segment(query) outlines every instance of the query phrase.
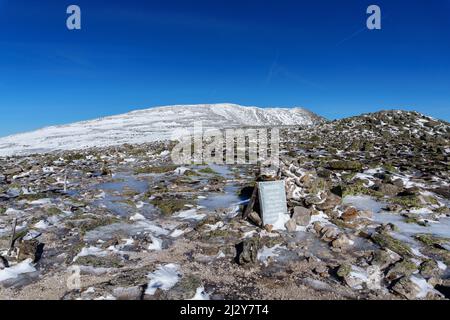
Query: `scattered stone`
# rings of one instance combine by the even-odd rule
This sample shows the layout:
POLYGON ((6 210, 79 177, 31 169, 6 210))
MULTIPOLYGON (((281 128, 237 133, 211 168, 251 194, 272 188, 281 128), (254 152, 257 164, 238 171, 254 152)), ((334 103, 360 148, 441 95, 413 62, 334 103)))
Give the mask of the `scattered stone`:
POLYGON ((390 266, 401 260, 402 258, 400 255, 388 249, 384 250, 378 250, 374 251, 373 256, 372 262, 370 262, 374 265, 378 265, 381 270, 384 270, 390 266))
POLYGON ((355 208, 353 207, 349 207, 351 208, 346 209, 344 213, 342 214, 341 218, 346 222, 352 221, 358 218, 359 214, 358 210, 355 208))
POLYGON ((114 288, 113 292, 113 296, 118 300, 141 300, 143 297, 144 291, 144 287, 142 286, 134 286, 132 287, 126 287, 128 288, 120 287, 114 288))
POLYGON ((18 261, 22 261, 27 259, 31 259, 34 262, 38 261, 42 253, 41 251, 43 246, 42 246, 38 240, 34 239, 30 240, 22 240, 19 245, 18 248, 18 261))
POLYGON ((404 260, 402 261, 397 263, 387 272, 386 277, 389 281, 393 281, 403 277, 408 277, 417 271, 418 268, 417 268, 416 264, 409 260, 404 260))
POLYGON ((249 215, 248 214, 248 219, 254 223, 254 224, 258 226, 262 226, 263 222, 259 214, 254 211, 251 211, 249 215))
POLYGON ((295 219, 290 219, 285 225, 286 228, 288 232, 292 233, 296 231, 297 225, 297 224, 295 219))
POLYGON ((2 270, 9 267, 9 264, 7 260, 2 256, 0 256, 0 270, 2 270))
POLYGON ((344 234, 342 233, 338 235, 336 239, 332 241, 331 245, 333 246, 331 247, 342 249, 346 248, 352 245, 354 243, 344 234))
POLYGON ((419 268, 421 275, 426 279, 434 278, 438 278, 442 272, 441 271, 436 261, 434 260, 427 260, 423 262, 422 263, 419 268))
POLYGON ((237 252, 237 262, 241 265, 251 264, 255 264, 257 261, 257 256, 259 248, 259 243, 258 239, 254 238, 250 239, 245 240, 239 244, 238 244, 236 248, 237 252))
POLYGON ((303 207, 297 206, 294 208, 294 212, 292 218, 298 226, 308 226, 310 222, 311 218, 311 210, 303 207))

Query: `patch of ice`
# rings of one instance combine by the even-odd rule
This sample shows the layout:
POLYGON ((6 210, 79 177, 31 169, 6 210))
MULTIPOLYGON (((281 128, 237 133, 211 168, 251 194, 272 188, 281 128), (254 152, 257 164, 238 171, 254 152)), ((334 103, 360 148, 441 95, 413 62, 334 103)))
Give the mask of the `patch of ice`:
POLYGON ((410 280, 419 288, 420 292, 415 297, 420 299, 424 298, 429 294, 427 293, 432 293, 440 295, 441 294, 432 287, 426 280, 416 275, 411 275, 410 280))
POLYGON ((244 240, 245 238, 249 238, 254 234, 257 232, 254 230, 251 231, 247 232, 243 234, 243 235, 244 240))
POLYGON ((196 293, 192 299, 189 300, 210 300, 210 297, 208 293, 206 293, 204 287, 200 287, 196 289, 196 293))
POLYGON ((23 274, 35 272, 36 270, 32 263, 32 259, 27 259, 11 267, 0 270, 0 282, 11 279, 14 279, 23 274))
POLYGON ((278 244, 271 248, 269 248, 265 246, 258 252, 257 257, 258 261, 262 262, 267 267, 269 258, 279 256, 279 253, 276 252, 283 248, 278 244))
POLYGON ((23 215, 24 213, 23 211, 12 208, 8 208, 5 212, 4 214, 7 215, 13 215, 17 217, 19 217, 23 215))
POLYGON ((195 220, 199 221, 205 218, 207 216, 204 214, 198 214, 196 209, 189 209, 191 210, 187 210, 179 212, 179 213, 175 216, 182 219, 183 220, 195 220))
POLYGON ((351 205, 355 207, 356 209, 366 211, 371 211, 374 213, 379 213, 385 205, 384 203, 377 201, 372 198, 368 196, 346 196, 343 200, 343 204, 351 205))
POLYGON ((99 248, 91 246, 92 247, 84 247, 80 252, 77 256, 74 257, 73 261, 76 261, 78 258, 86 256, 96 256, 103 257, 109 254, 108 253, 108 252, 99 248))
POLYGON ((221 221, 217 222, 216 224, 212 225, 209 225, 211 224, 205 225, 212 231, 214 231, 218 229, 223 227, 224 225, 225 224, 221 221))
POLYGON ((365 284, 369 290, 377 290, 381 289, 381 285, 382 273, 378 267, 372 266, 365 269, 352 265, 352 269, 348 276, 347 276, 346 280, 349 286, 355 289, 359 290, 363 289, 363 284, 365 284))
POLYGON ((179 280, 181 276, 178 270, 180 268, 174 264, 166 264, 166 265, 158 267, 158 269, 152 273, 148 274, 149 281, 148 286, 144 294, 152 295, 159 289, 166 291, 172 288, 179 280))
POLYGON ((146 220, 146 218, 142 215, 138 213, 137 213, 129 218, 131 219, 129 220, 134 221, 139 221, 146 220))
POLYGON ((175 169, 174 172, 179 175, 184 175, 187 170, 188 172, 189 168, 183 167, 179 167, 175 169))
POLYGON ((34 200, 36 201, 31 201, 30 204, 35 205, 42 205, 51 204, 51 199, 49 198, 42 198, 44 199, 34 200))
POLYGON ((43 220, 41 220, 35 224, 34 227, 38 229, 42 229, 42 230, 46 229, 50 226, 49 223, 43 220))
POLYGON ((273 230, 286 230, 285 224, 289 221, 291 217, 290 216, 289 214, 281 214, 278 219, 273 225, 273 230))
POLYGON ((427 208, 420 208, 418 209, 413 209, 409 210, 410 213, 415 214, 432 214, 433 212, 433 211, 427 208))
POLYGON ((311 218, 309 225, 310 226, 312 226, 315 222, 324 223, 329 223, 329 218, 326 214, 321 211, 322 212, 318 212, 320 213, 316 215, 312 215, 311 218))
POLYGON ((363 180, 367 183, 364 183, 365 187, 370 187, 374 185, 375 183, 371 180, 374 178, 370 175, 362 173, 357 173, 354 178, 354 179, 358 179, 363 180))
POLYGON ((148 247, 148 251, 149 250, 161 251, 162 249, 162 245, 163 241, 160 239, 150 235, 152 242, 148 247))
POLYGON ((168 235, 169 233, 169 231, 148 221, 138 221, 137 224, 142 227, 146 230, 152 232, 156 235, 168 235))
POLYGON ((436 261, 439 269, 444 271, 447 270, 447 266, 444 262, 437 260, 436 261))
POLYGON ((184 231, 179 229, 174 229, 176 230, 173 230, 171 234, 169 236, 173 238, 176 238, 182 235, 183 233, 184 235, 184 231))

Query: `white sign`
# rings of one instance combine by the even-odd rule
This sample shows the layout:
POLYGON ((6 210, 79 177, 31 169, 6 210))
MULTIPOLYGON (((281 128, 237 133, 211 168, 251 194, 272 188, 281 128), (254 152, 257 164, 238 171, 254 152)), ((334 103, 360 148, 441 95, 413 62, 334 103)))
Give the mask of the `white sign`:
POLYGON ((279 219, 281 215, 287 214, 287 206, 285 186, 285 181, 272 181, 270 182, 258 182, 259 192, 259 199, 261 215, 264 225, 274 225, 279 219))

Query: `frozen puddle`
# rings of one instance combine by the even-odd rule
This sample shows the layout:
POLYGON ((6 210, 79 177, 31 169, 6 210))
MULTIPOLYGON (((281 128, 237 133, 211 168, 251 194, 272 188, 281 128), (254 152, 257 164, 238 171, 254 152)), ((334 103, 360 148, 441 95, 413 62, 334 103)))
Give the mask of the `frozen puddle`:
POLYGON ((382 211, 382 209, 387 205, 383 202, 381 202, 377 201, 370 197, 366 196, 346 196, 343 200, 343 204, 350 205, 354 207, 359 210, 366 211, 370 211, 374 213, 378 213, 382 211))

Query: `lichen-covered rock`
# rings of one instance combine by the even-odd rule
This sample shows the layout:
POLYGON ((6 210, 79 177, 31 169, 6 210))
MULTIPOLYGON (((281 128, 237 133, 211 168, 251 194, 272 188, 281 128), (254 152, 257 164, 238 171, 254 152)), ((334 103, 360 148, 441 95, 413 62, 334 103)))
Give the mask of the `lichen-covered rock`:
POLYGON ((408 277, 418 270, 418 268, 415 263, 409 260, 404 260, 402 261, 397 263, 387 272, 386 277, 389 281, 391 281, 404 277, 408 277))
POLYGON ((395 252, 404 257, 412 257, 414 256, 409 246, 399 240, 394 238, 386 233, 374 233, 371 237, 372 240, 381 247, 384 248, 390 249, 390 250, 395 252))
POLYGON ((436 261, 431 259, 423 262, 422 263, 419 268, 421 274, 425 279, 429 279, 434 277, 438 278, 441 273, 441 271, 436 261))

